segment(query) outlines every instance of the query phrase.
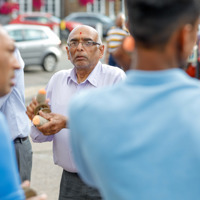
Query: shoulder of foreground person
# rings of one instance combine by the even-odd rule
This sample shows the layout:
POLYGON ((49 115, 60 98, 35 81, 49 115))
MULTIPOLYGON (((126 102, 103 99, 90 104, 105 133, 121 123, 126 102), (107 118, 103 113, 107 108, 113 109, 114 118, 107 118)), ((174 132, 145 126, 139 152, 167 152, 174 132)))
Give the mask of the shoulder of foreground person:
MULTIPOLYGON (((78 113, 80 113, 79 117, 81 118, 80 115, 83 116, 82 114, 87 112, 92 114, 93 111, 97 112, 102 110, 102 108, 110 107, 111 105, 114 106, 116 105, 117 99, 120 95, 123 95, 123 85, 126 84, 126 81, 119 82, 119 83, 101 88, 96 88, 98 89, 92 90, 82 91, 82 92, 76 95, 71 99, 69 109, 69 114, 73 114, 74 116, 78 113)), ((68 118, 71 119, 71 117, 68 118)))
MULTIPOLYGON (((97 177, 93 169, 93 166, 89 164, 91 160, 95 157, 96 151, 92 151, 93 156, 88 154, 88 150, 94 148, 90 148, 94 143, 98 137, 103 138, 104 133, 97 136, 96 134, 90 134, 96 132, 97 134, 96 129, 98 126, 105 127, 105 123, 111 123, 107 118, 108 110, 121 106, 115 101, 117 96, 113 95, 113 91, 120 90, 123 83, 120 83, 110 87, 100 88, 93 90, 89 91, 85 91, 79 94, 73 98, 69 107, 69 125, 71 132, 70 137, 72 150, 74 155, 74 159, 80 175, 85 182, 90 186, 97 187, 97 177), (84 145, 88 147, 86 151, 84 145), (85 151, 83 151, 83 147, 85 151)), ((100 131, 100 129, 97 130, 100 131)))

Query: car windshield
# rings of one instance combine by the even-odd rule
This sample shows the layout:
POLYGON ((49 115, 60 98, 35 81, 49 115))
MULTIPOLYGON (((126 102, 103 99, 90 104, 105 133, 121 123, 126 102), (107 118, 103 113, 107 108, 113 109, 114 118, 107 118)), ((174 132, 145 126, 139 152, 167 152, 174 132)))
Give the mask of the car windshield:
POLYGON ((86 18, 93 18, 98 19, 103 22, 108 23, 113 23, 113 20, 107 16, 103 15, 94 15, 96 14, 92 15, 88 15, 87 13, 85 14, 79 13, 76 13, 69 15, 65 17, 65 20, 68 21, 82 21, 86 18))
POLYGON ((61 20, 57 17, 55 16, 51 16, 51 19, 53 22, 60 23, 61 20))
POLYGON ((114 21, 112 19, 106 16, 102 15, 101 18, 101 20, 108 23, 112 23, 114 21))

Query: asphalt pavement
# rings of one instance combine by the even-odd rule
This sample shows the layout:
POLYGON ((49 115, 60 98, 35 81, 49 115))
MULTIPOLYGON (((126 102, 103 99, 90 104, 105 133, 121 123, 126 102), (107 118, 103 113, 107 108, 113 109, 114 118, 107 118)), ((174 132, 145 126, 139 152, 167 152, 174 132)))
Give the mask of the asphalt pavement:
POLYGON ((43 193, 43 192, 47 194, 48 198, 48 200, 56 200, 58 199, 59 189, 60 180, 62 172, 62 171, 61 167, 57 166, 53 163, 52 146, 52 142, 40 143, 33 143, 32 141, 33 157, 32 175, 31 178, 31 187, 36 190, 38 194, 43 193))

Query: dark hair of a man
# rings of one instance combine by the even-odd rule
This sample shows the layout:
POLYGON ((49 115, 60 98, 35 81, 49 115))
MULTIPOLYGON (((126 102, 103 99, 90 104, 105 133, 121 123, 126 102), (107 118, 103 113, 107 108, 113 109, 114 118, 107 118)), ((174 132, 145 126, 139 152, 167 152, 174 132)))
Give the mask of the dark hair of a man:
POLYGON ((126 0, 128 12, 129 22, 129 28, 130 32, 135 39, 136 43, 144 46, 147 48, 157 47, 161 47, 165 45, 169 39, 173 32, 185 24, 189 23, 193 25, 198 18, 200 14, 200 0, 126 0))

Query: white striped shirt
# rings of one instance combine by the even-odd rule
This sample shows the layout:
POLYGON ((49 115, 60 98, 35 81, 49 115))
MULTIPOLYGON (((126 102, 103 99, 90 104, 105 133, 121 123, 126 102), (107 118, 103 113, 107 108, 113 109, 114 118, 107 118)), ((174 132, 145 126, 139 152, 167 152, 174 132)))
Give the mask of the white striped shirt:
POLYGON ((118 27, 113 27, 108 31, 106 40, 108 45, 107 44, 108 52, 110 53, 114 52, 121 43, 125 36, 129 35, 128 31, 126 29, 122 29, 118 27))

